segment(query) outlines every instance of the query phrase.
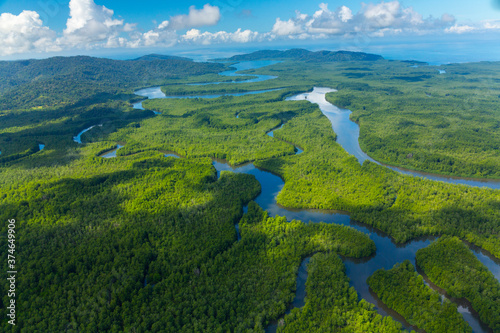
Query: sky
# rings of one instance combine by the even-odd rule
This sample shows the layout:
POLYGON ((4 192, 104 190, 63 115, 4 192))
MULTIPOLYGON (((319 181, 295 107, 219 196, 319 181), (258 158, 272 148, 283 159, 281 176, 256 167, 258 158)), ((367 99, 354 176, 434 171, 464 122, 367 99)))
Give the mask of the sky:
POLYGON ((453 1, 417 0, 371 1, 334 0, 330 1, 279 0, 273 1, 253 0, 194 0, 188 1, 154 0, 150 1, 114 0, 0 0, 0 58, 4 60, 58 55, 81 54, 143 54, 151 52, 175 53, 180 51, 225 49, 305 47, 315 45, 328 45, 332 47, 362 51, 372 49, 377 45, 386 45, 431 42, 429 49, 443 41, 474 42, 480 40, 488 44, 500 44, 500 0, 453 1))

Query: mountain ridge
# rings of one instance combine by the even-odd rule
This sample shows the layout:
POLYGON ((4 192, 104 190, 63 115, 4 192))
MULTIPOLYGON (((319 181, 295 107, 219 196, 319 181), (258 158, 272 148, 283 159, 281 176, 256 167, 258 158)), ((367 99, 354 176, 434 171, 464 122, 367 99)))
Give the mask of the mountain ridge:
POLYGON ((261 50, 246 54, 236 55, 226 59, 232 61, 245 61, 271 59, 292 59, 304 61, 326 62, 329 61, 370 61, 385 60, 382 56, 374 54, 359 52, 345 51, 341 50, 337 51, 330 51, 324 50, 315 52, 304 49, 296 48, 283 51, 277 50, 261 50))

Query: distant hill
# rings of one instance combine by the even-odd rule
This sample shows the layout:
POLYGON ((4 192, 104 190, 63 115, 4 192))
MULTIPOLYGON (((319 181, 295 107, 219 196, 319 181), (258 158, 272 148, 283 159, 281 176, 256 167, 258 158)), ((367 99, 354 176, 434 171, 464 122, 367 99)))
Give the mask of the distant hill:
POLYGON ((0 61, 0 110, 53 105, 60 103, 71 103, 105 93, 112 94, 119 93, 142 86, 163 84, 167 79, 212 73, 219 73, 225 69, 225 65, 214 63, 201 63, 185 58, 153 54, 133 60, 116 60, 86 56, 56 57, 38 60, 0 61))
POLYGON ((162 60, 179 60, 192 61, 192 59, 184 57, 156 54, 150 54, 138 58, 129 60, 130 61, 143 61, 162 60))
POLYGON ((278 60, 291 59, 304 61, 321 62, 344 61, 370 61, 383 60, 384 58, 379 55, 365 53, 361 52, 339 51, 320 51, 314 52, 303 49, 291 49, 286 51, 272 50, 262 50, 247 54, 240 55, 236 55, 227 59, 233 61, 270 60, 268 59, 278 60))
POLYGON ((407 63, 411 65, 418 66, 423 66, 430 65, 426 62, 419 61, 413 60, 401 60, 401 62, 407 63))

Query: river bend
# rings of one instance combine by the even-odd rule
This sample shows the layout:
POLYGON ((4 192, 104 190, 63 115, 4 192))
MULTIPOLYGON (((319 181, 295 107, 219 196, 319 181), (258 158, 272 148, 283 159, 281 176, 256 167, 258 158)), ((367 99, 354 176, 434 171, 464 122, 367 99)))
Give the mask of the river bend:
MULTIPOLYGON (((402 323, 405 328, 414 329, 401 316, 385 306, 369 289, 365 280, 378 269, 390 269, 397 263, 409 259, 415 267, 415 255, 418 250, 428 246, 435 237, 414 240, 404 244, 395 244, 388 235, 378 230, 366 225, 352 221, 347 213, 331 211, 287 209, 277 204, 276 199, 277 194, 282 190, 284 183, 281 178, 269 172, 258 169, 251 163, 235 167, 229 165, 224 161, 214 159, 213 164, 219 177, 221 171, 226 170, 254 175, 261 185, 262 189, 255 201, 272 216, 284 216, 290 221, 294 219, 308 223, 325 222, 349 226, 368 235, 375 243, 377 249, 375 254, 368 258, 356 260, 347 258, 343 260, 351 284, 362 298, 375 305, 376 312, 384 316, 389 316, 402 323)), ((359 145, 359 126, 349 119, 350 111, 339 108, 326 101, 325 94, 336 90, 316 87, 312 92, 301 94, 289 98, 286 100, 307 100, 318 105, 325 116, 331 121, 333 129, 337 135, 337 142, 349 153, 355 156, 361 164, 365 160, 380 164, 362 151, 359 145)), ((398 172, 445 182, 475 186, 487 186, 493 188, 500 188, 500 182, 493 182, 478 180, 456 179, 451 177, 432 175, 386 166, 398 172)), ((305 258, 300 267, 297 282, 297 291, 295 299, 290 308, 304 306, 305 282, 307 278, 306 264, 309 258, 305 258)), ((499 260, 471 245, 471 250, 482 263, 500 280, 500 269, 499 260)), ((458 304, 460 312, 475 332, 489 332, 488 327, 482 324, 475 313, 462 304, 458 304)), ((138 90, 136 93, 147 98, 214 98, 222 95, 196 96, 166 96, 159 87, 138 90)), ((257 67, 252 67, 254 62, 245 62, 245 66, 237 66, 244 69, 258 68, 263 62, 255 62, 257 67)), ((267 92, 271 90, 264 90, 245 93, 231 94, 237 96, 267 92)), ((276 332, 276 323, 267 327, 266 332, 276 332)), ((263 81, 274 77, 257 76, 258 80, 263 81)), ((143 109, 141 101, 133 105, 137 109, 143 109)), ((80 142, 80 134, 92 128, 88 128, 75 137, 75 141, 80 142)), ((173 157, 180 157, 174 153, 170 152, 164 156, 173 157)), ((273 132, 277 128, 266 134, 273 137, 273 132)), ((231 71, 232 75, 238 75, 235 71, 231 71)), ((296 147, 298 153, 303 152, 296 147)), ((239 238, 238 225, 237 232, 239 238)))

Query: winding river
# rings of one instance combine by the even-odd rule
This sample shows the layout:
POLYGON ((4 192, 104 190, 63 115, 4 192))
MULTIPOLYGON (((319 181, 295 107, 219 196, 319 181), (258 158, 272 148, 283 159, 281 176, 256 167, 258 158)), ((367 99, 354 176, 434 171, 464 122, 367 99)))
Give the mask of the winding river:
POLYGON ((472 179, 440 175, 404 169, 383 164, 373 159, 361 150, 359 143, 359 136, 360 130, 358 125, 354 122, 350 120, 351 111, 339 108, 327 101, 325 97, 326 93, 336 92, 335 89, 315 87, 312 92, 300 94, 286 99, 290 101, 305 100, 317 104, 324 115, 330 120, 333 129, 337 136, 337 142, 350 154, 355 156, 361 164, 366 160, 384 166, 402 174, 411 175, 433 180, 456 184, 460 184, 479 187, 487 187, 495 189, 500 189, 500 181, 496 180, 472 179))
MULTIPOLYGON (((395 244, 388 235, 371 227, 351 220, 347 212, 312 210, 305 210, 287 209, 277 204, 276 199, 277 194, 282 190, 284 183, 280 177, 257 168, 251 163, 234 167, 229 165, 224 161, 214 159, 213 163, 219 177, 221 171, 226 170, 254 175, 261 185, 262 189, 255 201, 272 216, 284 216, 289 220, 301 220, 305 223, 325 222, 349 226, 368 235, 375 243, 377 249, 375 254, 367 258, 355 260, 347 258, 343 258, 350 284, 356 289, 360 297, 375 305, 376 312, 384 316, 389 316, 402 323, 406 329, 416 329, 410 325, 398 314, 384 305, 369 289, 366 279, 380 268, 389 269, 394 265, 408 259, 415 265, 415 257, 416 251, 429 245, 435 237, 414 240, 404 244, 395 244)), ((361 150, 358 143, 359 133, 359 127, 349 120, 350 111, 340 109, 326 101, 325 94, 334 90, 327 88, 314 88, 313 92, 301 94, 288 98, 288 100, 306 100, 318 104, 321 110, 328 118, 332 122, 332 126, 338 137, 338 142, 348 152, 356 156, 361 164, 365 159, 380 164, 372 159, 361 150)), ((466 180, 407 171, 391 167, 394 171, 451 183, 475 186, 487 186, 493 188, 500 188, 500 183, 474 180, 466 180)), ((295 299, 289 309, 304 306, 305 282, 307 278, 307 263, 310 258, 305 258, 300 267, 297 279, 297 290, 295 299)), ((469 246, 476 256, 495 276, 500 282, 500 261, 474 246, 469 246)), ((452 300, 458 302, 460 312, 475 332, 491 332, 489 328, 480 322, 476 313, 458 301, 452 300)), ((165 96, 158 87, 139 90, 137 94, 149 98, 175 98, 165 96)), ((276 323, 267 327, 266 332, 275 332, 277 328, 276 323)), ((205 98, 208 96, 178 96, 182 98, 205 98)), ((255 68, 250 61, 246 63, 245 69, 255 68)), ((143 109, 141 102, 134 104, 134 108, 143 109)), ((171 157, 180 157, 173 153, 164 155, 171 157)), ((277 128, 268 133, 270 137, 277 128)), ((297 153, 302 152, 297 147, 297 153)), ((238 225, 236 226, 239 239, 238 225)), ((219 97, 214 95, 208 97, 219 97)))
MULTIPOLYGON (((349 226, 368 235, 375 243, 377 249, 375 254, 368 258, 358 259, 343 258, 347 274, 350 279, 350 283, 357 291, 360 297, 375 305, 377 312, 384 316, 390 316, 402 323, 406 329, 415 329, 398 314, 384 305, 369 289, 366 279, 380 268, 390 269, 396 264, 408 259, 415 265, 416 250, 427 247, 435 237, 430 237, 425 239, 415 240, 405 244, 397 244, 386 234, 369 226, 351 220, 348 214, 344 212, 313 210, 304 210, 288 209, 277 204, 276 197, 285 184, 281 178, 266 171, 260 170, 251 163, 236 167, 230 166, 222 161, 214 160, 213 164, 219 176, 221 171, 228 170, 239 173, 253 174, 262 186, 261 194, 254 200, 272 216, 286 216, 287 220, 300 220, 306 223, 324 222, 345 225, 349 226)), ((294 307, 300 307, 304 305, 305 285, 307 278, 307 272, 305 266, 309 258, 305 258, 300 267, 297 282, 297 289, 296 296, 287 313, 294 307)), ((474 311, 470 310, 465 304, 459 302, 459 311, 475 332, 490 332, 487 326, 481 323, 474 311)), ((500 280, 500 266, 497 260, 473 246, 471 249, 478 259, 500 280)), ((265 332, 276 332, 277 324, 271 324, 265 332)))

